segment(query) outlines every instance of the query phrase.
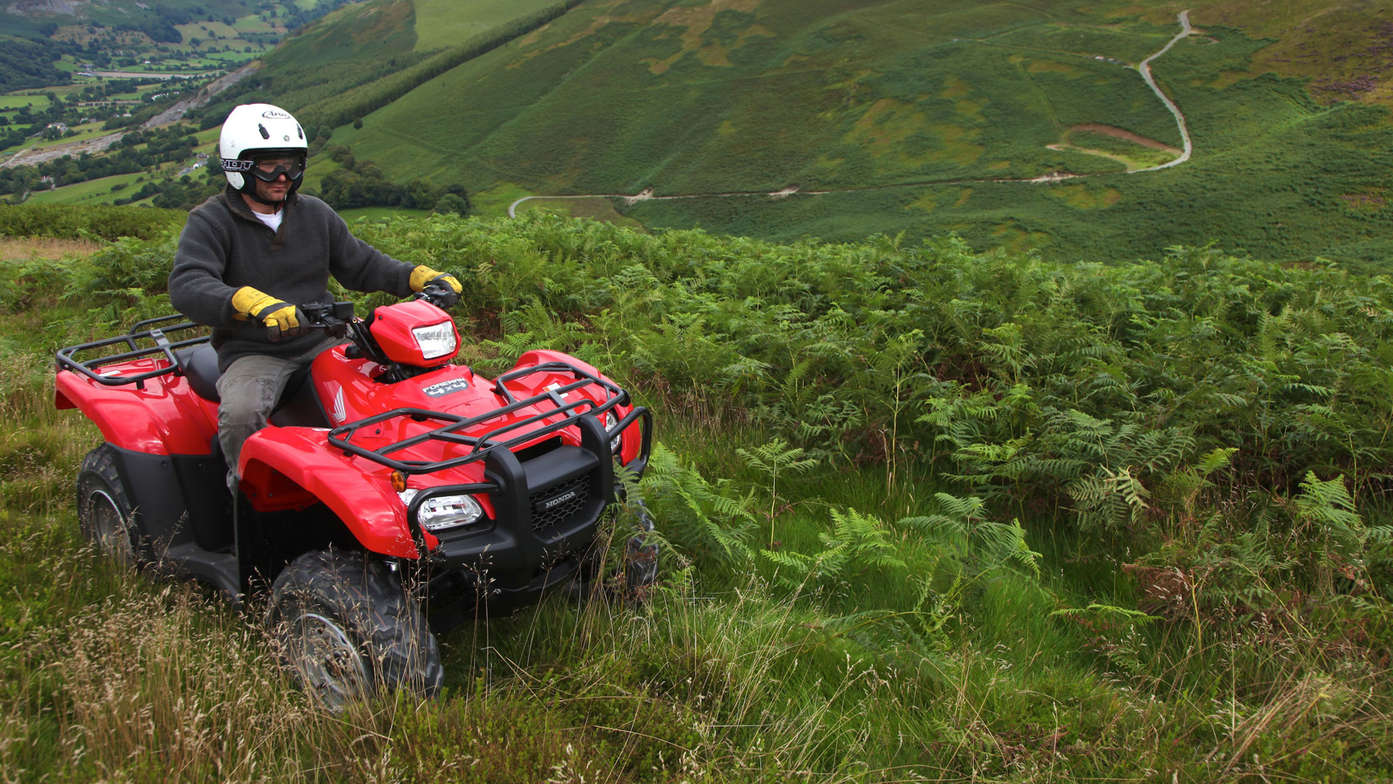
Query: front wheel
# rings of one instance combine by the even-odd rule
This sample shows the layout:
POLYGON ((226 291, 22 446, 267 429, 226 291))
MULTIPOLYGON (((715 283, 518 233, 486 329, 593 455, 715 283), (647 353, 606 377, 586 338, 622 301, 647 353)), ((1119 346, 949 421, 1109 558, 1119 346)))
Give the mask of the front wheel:
POLYGON ((80 529, 84 536, 95 544, 98 550, 123 566, 132 567, 139 563, 138 531, 139 527, 135 511, 117 467, 114 446, 103 444, 90 452, 84 459, 77 478, 76 488, 77 514, 80 529))
POLYGON ((382 689, 404 688, 429 695, 438 691, 444 676, 437 641, 428 628, 419 604, 405 592, 399 580, 380 561, 362 554, 330 549, 306 553, 287 566, 275 580, 266 620, 273 634, 282 642, 285 661, 295 670, 309 694, 326 707, 336 711, 349 702, 382 689))

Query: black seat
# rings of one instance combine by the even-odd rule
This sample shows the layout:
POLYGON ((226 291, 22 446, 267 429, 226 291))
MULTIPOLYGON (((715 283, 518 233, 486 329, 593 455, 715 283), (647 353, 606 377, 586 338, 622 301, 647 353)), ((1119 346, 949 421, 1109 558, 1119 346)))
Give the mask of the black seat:
MULTIPOLYGON (((330 424, 313 392, 313 385, 305 383, 310 375, 308 366, 291 376, 270 419, 272 424, 326 427, 330 424)), ((221 374, 216 351, 211 345, 207 343, 177 351, 175 355, 182 373, 189 381, 190 386, 200 397, 213 402, 221 402, 216 385, 221 374)))
POLYGON ((188 380, 194 392, 205 399, 215 402, 220 400, 216 386, 220 373, 216 351, 211 344, 205 343, 199 345, 177 351, 176 356, 181 371, 188 380))

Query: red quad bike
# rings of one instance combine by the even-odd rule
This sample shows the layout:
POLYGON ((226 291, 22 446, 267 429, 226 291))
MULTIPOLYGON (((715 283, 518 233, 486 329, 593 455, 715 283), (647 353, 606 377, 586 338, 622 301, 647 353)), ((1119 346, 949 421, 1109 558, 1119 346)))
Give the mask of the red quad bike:
MULTIPOLYGON (((85 534, 117 559, 209 583, 236 603, 270 583, 268 621, 311 694, 334 707, 374 687, 409 687, 431 694, 444 675, 434 634, 464 620, 533 603, 546 591, 564 586, 583 590, 602 574, 601 515, 623 493, 618 473, 641 474, 648 460, 652 435, 651 413, 591 366, 559 351, 531 350, 494 381, 451 362, 460 344, 454 321, 426 294, 415 300, 379 307, 366 319, 354 318, 352 303, 301 306, 311 325, 347 340, 317 357, 307 372, 292 380, 268 426, 248 438, 241 454, 239 490, 229 493, 217 433, 217 360, 205 329, 174 315, 139 322, 128 334, 57 351, 56 405, 79 410, 99 427, 105 441, 85 458, 77 478, 78 519, 85 534)), ((655 579, 658 546, 648 540, 651 520, 640 510, 640 530, 626 542, 623 581, 639 591, 655 579)))

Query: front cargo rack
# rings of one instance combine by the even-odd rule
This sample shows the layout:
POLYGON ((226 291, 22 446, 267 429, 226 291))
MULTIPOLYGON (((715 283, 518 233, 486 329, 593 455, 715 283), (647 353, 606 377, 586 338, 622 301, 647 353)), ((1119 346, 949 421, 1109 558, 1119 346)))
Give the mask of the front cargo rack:
POLYGON ((106 386, 135 384, 137 389, 143 390, 145 381, 153 377, 180 372, 180 366, 174 352, 179 349, 208 342, 210 338, 204 326, 185 320, 181 315, 167 315, 138 322, 124 335, 62 348, 56 352, 56 361, 59 369, 71 370, 106 386), (168 364, 141 371, 123 372, 105 369, 113 364, 162 357, 168 364), (115 353, 103 353, 87 358, 80 358, 84 353, 108 350, 123 346, 126 350, 115 353), (173 340, 169 336, 203 329, 203 334, 173 340))
MULTIPOLYGON (((426 409, 400 408, 334 428, 328 435, 328 443, 345 451, 407 474, 419 474, 440 471, 485 459, 494 450, 512 450, 541 437, 577 424, 582 416, 590 415, 598 417, 629 401, 628 393, 613 383, 565 363, 551 362, 503 374, 495 383, 495 391, 510 403, 484 414, 467 417, 426 409), (374 449, 352 443, 351 439, 360 429, 403 417, 419 422, 432 421, 442 423, 428 430, 374 449), (576 381, 563 385, 553 385, 542 392, 524 399, 518 399, 504 386, 504 382, 543 372, 568 372, 578 377, 576 381), (399 459, 393 454, 428 441, 440 441, 468 447, 468 452, 440 461, 399 459), (466 435, 460 431, 497 420, 521 409, 550 403, 551 408, 515 421, 500 424, 477 436, 466 435), (598 404, 586 396, 569 402, 563 398, 568 392, 596 385, 604 392, 604 401, 598 404)), ((604 431, 606 444, 634 422, 642 418, 643 441, 639 461, 646 463, 651 437, 651 415, 647 408, 636 405, 626 416, 604 431)))

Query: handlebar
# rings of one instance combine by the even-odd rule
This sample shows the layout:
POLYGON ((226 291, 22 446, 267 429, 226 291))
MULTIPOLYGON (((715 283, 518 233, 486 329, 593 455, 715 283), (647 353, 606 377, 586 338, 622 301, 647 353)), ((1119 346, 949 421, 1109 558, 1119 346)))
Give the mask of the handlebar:
MULTIPOLYGON (((339 301, 331 303, 311 303, 297 306, 307 319, 307 328, 324 329, 336 336, 342 336, 345 332, 347 325, 354 320, 354 303, 346 301, 339 301)), ((423 300, 448 311, 458 300, 458 295, 446 287, 430 283, 425 289, 414 294, 414 299, 423 300)))
POLYGON ((331 303, 314 303, 298 306, 308 321, 307 327, 314 329, 323 329, 335 336, 341 337, 346 331, 347 325, 354 319, 354 307, 352 302, 335 302, 331 303))

